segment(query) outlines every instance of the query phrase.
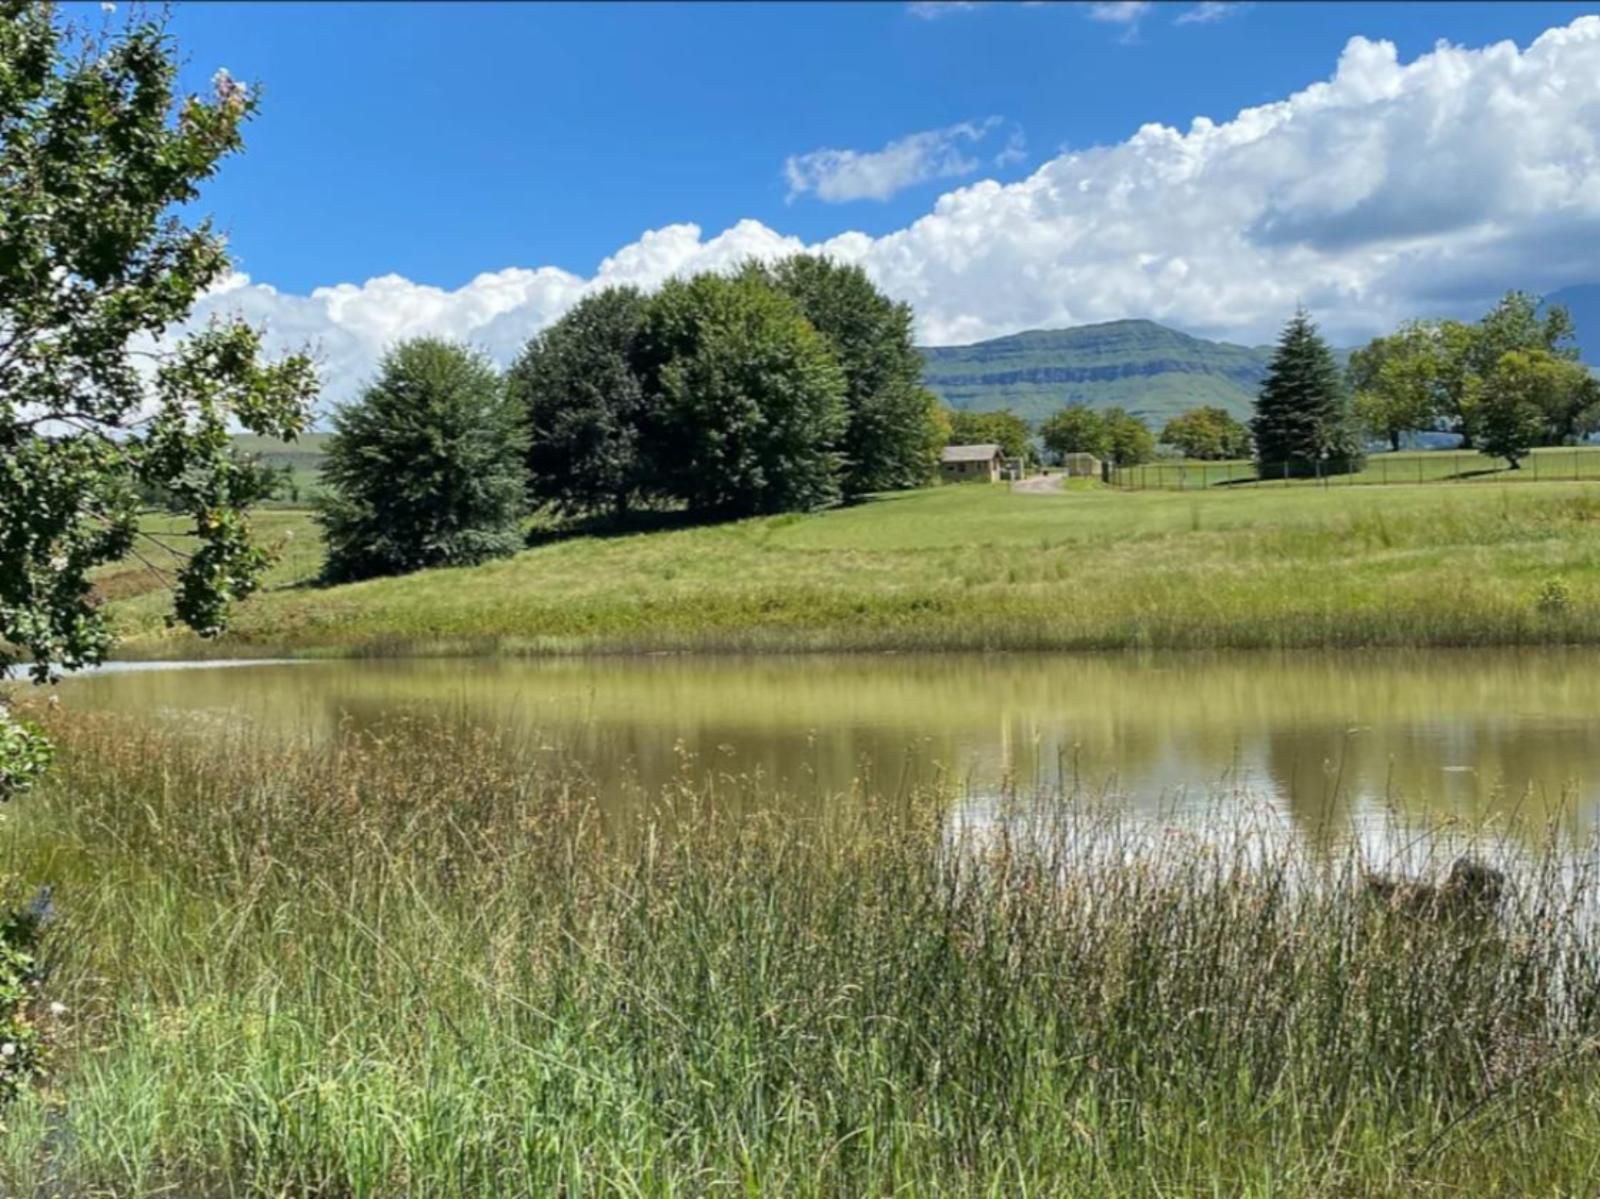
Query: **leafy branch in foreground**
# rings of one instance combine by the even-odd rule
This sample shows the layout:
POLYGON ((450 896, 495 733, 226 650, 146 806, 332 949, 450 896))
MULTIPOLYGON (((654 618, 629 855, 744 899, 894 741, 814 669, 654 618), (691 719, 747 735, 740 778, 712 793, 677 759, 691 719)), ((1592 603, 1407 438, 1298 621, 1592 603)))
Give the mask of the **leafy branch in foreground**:
MULTIPOLYGON (((207 221, 186 225, 175 211, 198 198, 200 184, 242 146, 241 126, 257 109, 249 88, 219 70, 208 97, 178 94, 176 49, 161 23, 138 19, 117 30, 82 37, 49 6, 0 1, 0 571, 0 671, 27 660, 34 678, 103 660, 113 638, 91 592, 90 571, 135 549, 140 488, 162 487, 190 519, 197 546, 176 573, 174 617, 207 636, 222 630, 231 604, 256 588, 267 556, 252 540, 245 511, 256 482, 230 452, 233 428, 290 439, 304 428, 317 384, 310 358, 299 354, 264 362, 260 333, 239 321, 219 320, 179 341, 171 335, 230 268, 224 240, 207 221)), ((0 708, 0 799, 17 791, 42 768, 46 755, 37 736, 10 724, 0 708)))

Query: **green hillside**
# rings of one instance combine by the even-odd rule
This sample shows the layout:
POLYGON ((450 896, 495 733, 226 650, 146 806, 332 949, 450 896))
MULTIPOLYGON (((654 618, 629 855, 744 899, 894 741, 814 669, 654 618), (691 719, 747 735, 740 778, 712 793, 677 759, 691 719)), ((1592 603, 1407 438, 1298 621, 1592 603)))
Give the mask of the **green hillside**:
POLYGON ((1067 403, 1082 402, 1098 409, 1119 404, 1157 427, 1172 415, 1200 405, 1220 405, 1239 417, 1247 416, 1271 353, 1268 347, 1248 347, 1196 338, 1147 320, 1126 320, 1059 330, 1031 331, 965 346, 923 348, 926 384, 950 406, 960 409, 992 410, 1008 406, 1029 420, 1039 420, 1067 403))
POLYGON ((233 439, 236 448, 241 452, 258 458, 266 464, 275 467, 288 467, 291 472, 291 492, 284 497, 292 503, 307 500, 320 483, 320 473, 327 440, 332 435, 325 433, 305 433, 293 442, 285 442, 277 439, 245 434, 236 435, 233 439))

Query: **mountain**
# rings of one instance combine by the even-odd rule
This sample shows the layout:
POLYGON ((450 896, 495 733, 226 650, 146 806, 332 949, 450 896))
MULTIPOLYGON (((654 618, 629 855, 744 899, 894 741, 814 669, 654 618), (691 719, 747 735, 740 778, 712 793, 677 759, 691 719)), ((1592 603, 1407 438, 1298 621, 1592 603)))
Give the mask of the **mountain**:
POLYGON ((1543 302, 1545 306, 1560 305, 1566 307, 1574 322, 1583 361, 1592 368, 1600 368, 1600 284, 1589 284, 1564 288, 1545 296, 1543 302))
POLYGON ((1157 429, 1171 416, 1200 405, 1217 405, 1242 418, 1247 417, 1273 351, 1270 347, 1248 347, 1194 337, 1147 320, 1125 320, 1058 330, 1031 331, 964 346, 922 348, 925 384, 948 405, 958 409, 991 410, 1009 407, 1029 421, 1038 421, 1068 403, 1081 402, 1095 408, 1121 405, 1157 429))

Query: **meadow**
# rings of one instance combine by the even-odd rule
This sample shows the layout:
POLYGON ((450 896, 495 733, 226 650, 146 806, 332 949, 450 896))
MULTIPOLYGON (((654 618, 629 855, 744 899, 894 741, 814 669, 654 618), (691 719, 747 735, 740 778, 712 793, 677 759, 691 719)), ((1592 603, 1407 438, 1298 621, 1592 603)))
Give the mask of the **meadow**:
MULTIPOLYGON (((438 1196, 1591 1195, 1600 1178, 1600 961, 1584 904, 1593 873, 1551 847, 1519 861, 1504 920, 1408 916, 1371 901, 1354 850, 1316 857, 1251 822, 1248 796, 1221 796, 1229 822, 1209 831, 1127 823, 1080 794, 1014 795, 985 821, 963 821, 959 794, 889 790, 862 804, 779 809, 758 780, 670 784, 631 818, 603 815, 582 778, 542 768, 520 740, 407 721, 321 745, 159 734, 140 722, 44 710, 64 756, 45 786, 8 812, 0 871, 17 897, 48 878, 60 909, 44 997, 58 1003, 52 1073, 4 1114, 0 1192, 21 1195, 438 1196)), ((1435 869, 1457 849, 1440 834, 1435 869)))
MULTIPOLYGON (((128 655, 954 650, 988 651, 1600 644, 1600 490, 1581 482, 1520 487, 1395 485, 1385 487, 1218 489, 1187 493, 1076 488, 1058 494, 1018 495, 999 487, 947 487, 893 495, 833 511, 610 536, 535 531, 532 549, 491 564, 334 587, 316 585, 321 556, 315 526, 304 512, 258 513, 259 531, 283 551, 262 593, 238 609, 232 633, 207 644, 168 629, 161 577, 133 561, 104 572, 99 581, 128 655)), ((151 528, 181 550, 181 532, 168 517, 150 517, 151 528)))
POLYGON ((1198 460, 1159 461, 1114 470, 1112 484, 1127 489, 1197 490, 1210 487, 1249 488, 1321 487, 1333 489, 1367 485, 1418 484, 1451 482, 1500 483, 1600 480, 1600 449, 1590 446, 1534 448, 1514 471, 1504 458, 1468 450, 1432 450, 1369 454, 1361 470, 1322 478, 1279 478, 1269 469, 1262 475, 1251 460, 1204 461, 1198 460))

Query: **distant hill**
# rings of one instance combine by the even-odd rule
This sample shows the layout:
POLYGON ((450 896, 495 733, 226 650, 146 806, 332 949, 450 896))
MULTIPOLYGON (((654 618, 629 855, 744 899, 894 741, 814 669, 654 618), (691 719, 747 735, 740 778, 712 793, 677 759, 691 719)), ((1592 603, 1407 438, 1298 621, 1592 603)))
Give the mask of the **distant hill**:
POLYGON ((254 435, 240 434, 233 436, 234 448, 276 468, 288 467, 291 471, 290 488, 283 499, 295 503, 308 501, 319 485, 324 452, 330 433, 305 433, 292 443, 254 435))
POLYGON ((1592 368, 1600 368, 1600 284, 1589 284, 1565 288, 1549 294, 1544 299, 1545 305, 1560 305, 1566 307, 1573 320, 1583 361, 1592 368))
POLYGON ((1199 405, 1219 405, 1240 418, 1247 417, 1271 356, 1271 347, 1248 347, 1194 337, 1146 320, 1125 320, 1058 330, 1031 331, 964 346, 923 348, 926 385, 953 408, 985 411, 1008 407, 1034 422, 1068 403, 1081 402, 1095 408, 1121 405, 1157 429, 1172 416, 1199 405))

